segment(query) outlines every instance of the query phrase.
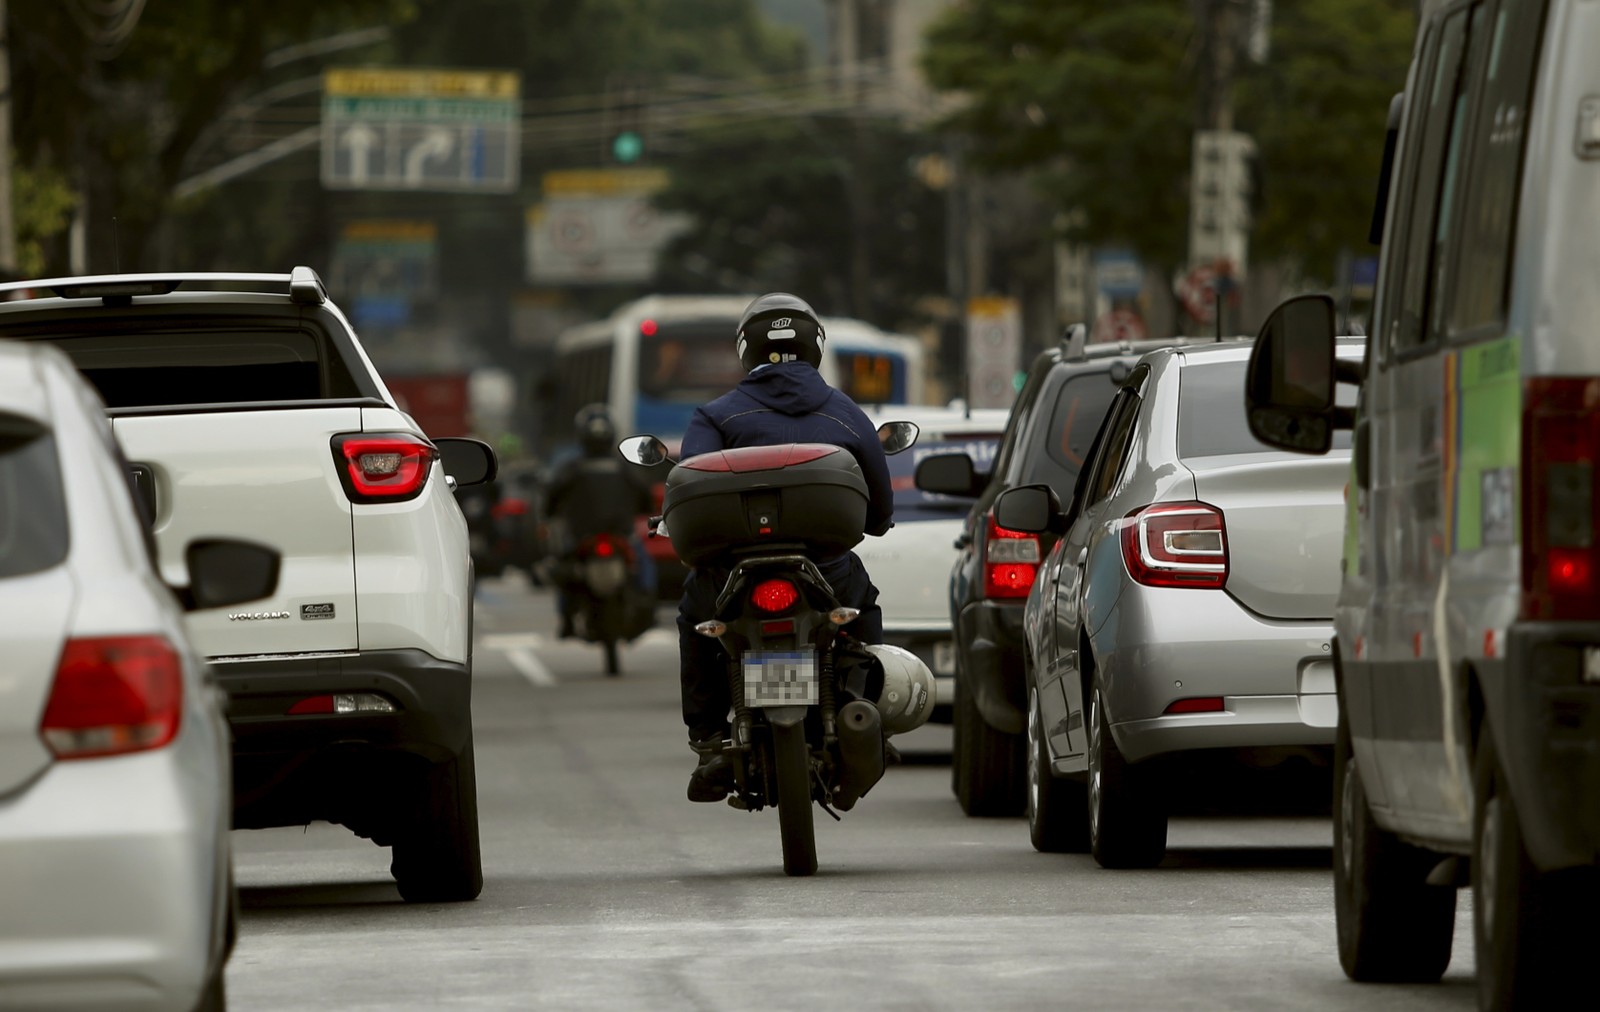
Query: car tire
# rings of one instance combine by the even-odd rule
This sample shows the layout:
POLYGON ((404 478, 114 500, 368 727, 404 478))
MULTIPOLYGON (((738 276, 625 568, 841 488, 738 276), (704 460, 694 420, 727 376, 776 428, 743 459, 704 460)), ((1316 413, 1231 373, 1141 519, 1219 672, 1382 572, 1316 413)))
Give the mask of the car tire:
POLYGON ((1086 785, 1079 781, 1058 778, 1054 775, 1042 722, 1037 689, 1029 688, 1027 791, 1025 813, 1028 820, 1031 842, 1037 851, 1047 853, 1083 853, 1089 850, 1089 839, 1086 785))
POLYGON ((424 777, 420 801, 413 824, 394 842, 391 869, 402 898, 408 902, 461 902, 476 899, 482 888, 482 879, 473 746, 471 738, 459 758, 433 766, 424 777))
POLYGON ((1493 746, 1488 727, 1483 729, 1473 771, 1477 802, 1474 822, 1472 871, 1474 940, 1480 1009, 1500 1012, 1567 1007, 1584 987, 1597 936, 1592 912, 1596 894, 1593 869, 1575 869, 1541 874, 1529 858, 1517 810, 1493 746))
POLYGON ((1427 885, 1426 878, 1440 857, 1402 841, 1374 823, 1351 743, 1350 728, 1341 708, 1336 733, 1333 806, 1334 826, 1333 854, 1337 942, 1341 965, 1348 978, 1366 982, 1437 982, 1450 962, 1456 901, 1456 888, 1427 885))
POLYGON ((1023 766, 1026 742, 1024 736, 995 731, 983 719, 970 692, 965 691, 958 677, 955 708, 956 731, 952 755, 953 786, 963 812, 971 817, 1012 817, 1022 814, 1025 803, 1025 772, 1023 766))
POLYGON ((1106 714, 1102 692, 1097 686, 1092 692, 1089 719, 1089 779, 1086 792, 1086 812, 1090 837, 1090 852, 1102 868, 1126 869, 1155 867, 1165 857, 1168 817, 1160 793, 1161 786, 1152 769, 1128 762, 1118 749, 1106 714))

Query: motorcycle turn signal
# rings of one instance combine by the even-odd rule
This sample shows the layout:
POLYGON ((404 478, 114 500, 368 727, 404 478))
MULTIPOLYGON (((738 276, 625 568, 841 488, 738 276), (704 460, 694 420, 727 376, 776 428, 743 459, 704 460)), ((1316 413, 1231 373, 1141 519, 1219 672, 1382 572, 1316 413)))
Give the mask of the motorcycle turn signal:
POLYGON ((836 626, 844 626, 855 620, 860 614, 859 609, 847 607, 839 607, 832 610, 829 614, 829 621, 836 626))
POLYGON ((717 620, 709 620, 695 625, 695 631, 700 634, 712 638, 720 638, 726 631, 726 624, 717 620))

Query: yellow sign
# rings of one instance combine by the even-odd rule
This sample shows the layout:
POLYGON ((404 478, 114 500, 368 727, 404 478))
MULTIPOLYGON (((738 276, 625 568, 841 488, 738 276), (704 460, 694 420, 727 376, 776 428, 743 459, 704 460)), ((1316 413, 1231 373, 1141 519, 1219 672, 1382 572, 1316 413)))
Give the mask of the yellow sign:
POLYGON ((598 169, 553 171, 545 173, 542 178, 543 192, 546 198, 559 197, 599 197, 648 195, 665 189, 670 181, 668 170, 657 168, 640 168, 636 169, 598 169))
POLYGON ((329 96, 416 97, 494 100, 512 100, 520 98, 520 74, 507 71, 471 71, 434 69, 339 68, 327 70, 324 80, 325 94, 329 96))

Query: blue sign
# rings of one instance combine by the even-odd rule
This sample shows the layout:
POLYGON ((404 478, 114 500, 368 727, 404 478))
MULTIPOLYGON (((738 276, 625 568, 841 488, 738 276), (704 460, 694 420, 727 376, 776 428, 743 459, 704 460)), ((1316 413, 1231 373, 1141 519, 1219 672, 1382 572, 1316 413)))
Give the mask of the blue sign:
POLYGON ((1142 290, 1144 282, 1144 270, 1138 258, 1130 249, 1107 249, 1096 252, 1094 256, 1094 269, 1097 289, 1105 296, 1113 299, 1137 297, 1142 290))

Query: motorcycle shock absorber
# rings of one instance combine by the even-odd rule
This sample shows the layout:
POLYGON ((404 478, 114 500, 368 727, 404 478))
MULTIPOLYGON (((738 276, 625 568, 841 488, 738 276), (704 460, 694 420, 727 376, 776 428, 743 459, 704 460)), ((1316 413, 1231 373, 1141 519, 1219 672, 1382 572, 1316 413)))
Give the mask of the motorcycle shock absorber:
POLYGON ((745 689, 742 670, 737 661, 730 661, 727 668, 734 719, 733 724, 733 736, 735 745, 741 747, 749 746, 750 740, 751 716, 745 697, 745 689))
POLYGON ((819 701, 823 732, 823 741, 826 746, 831 746, 837 741, 836 708, 833 652, 831 647, 822 651, 820 667, 819 701))

